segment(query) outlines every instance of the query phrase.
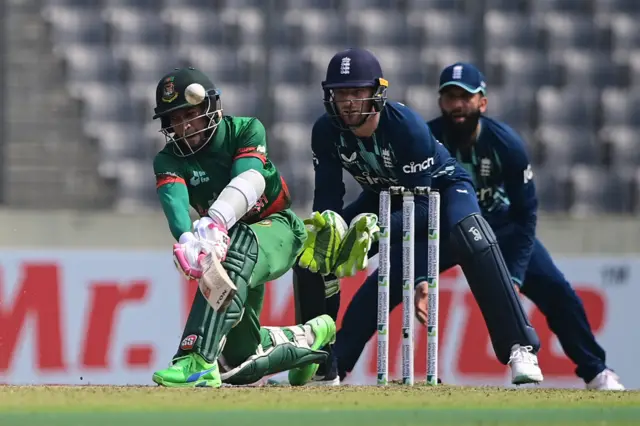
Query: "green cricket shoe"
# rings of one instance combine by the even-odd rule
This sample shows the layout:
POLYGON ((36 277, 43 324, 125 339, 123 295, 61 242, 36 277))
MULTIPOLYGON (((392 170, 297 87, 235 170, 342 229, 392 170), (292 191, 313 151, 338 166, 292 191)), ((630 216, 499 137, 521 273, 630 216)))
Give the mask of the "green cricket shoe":
POLYGON ((182 357, 175 358, 172 365, 166 369, 155 372, 153 376, 153 381, 161 386, 170 387, 212 387, 216 388, 221 387, 222 382, 217 363, 207 363, 199 354, 191 353, 182 357))
MULTIPOLYGON (((335 342, 336 332, 336 325, 333 319, 328 315, 321 315, 305 323, 310 326, 315 337, 314 342, 311 346, 311 350, 319 350, 325 346, 335 342)), ((319 367, 319 363, 313 363, 305 366, 293 369, 289 371, 288 376, 289 382, 291 386, 302 386, 311 380, 316 373, 319 367)))

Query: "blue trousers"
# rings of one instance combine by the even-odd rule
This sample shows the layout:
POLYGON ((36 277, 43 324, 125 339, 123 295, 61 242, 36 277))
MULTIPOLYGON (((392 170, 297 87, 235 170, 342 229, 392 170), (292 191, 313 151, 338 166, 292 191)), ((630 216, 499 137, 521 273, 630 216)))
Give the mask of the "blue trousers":
MULTIPOLYGON (((352 370, 359 358, 366 344, 375 332, 377 325, 377 282, 378 276, 377 270, 367 278, 355 294, 344 315, 341 329, 337 332, 336 342, 333 347, 333 352, 337 358, 339 374, 343 377, 352 370)), ((459 182, 441 193, 440 212, 440 230, 441 240, 447 240, 451 228, 467 216, 480 211, 473 187, 468 182, 459 182)), ((391 243, 390 250, 390 311, 400 304, 402 299, 402 243, 391 243)), ((378 212, 378 199, 376 195, 363 193, 358 199, 344 209, 343 216, 348 223, 358 214, 364 212, 378 212)), ((427 259, 427 234, 415 238, 415 259, 427 259)), ((415 261, 415 275, 416 279, 427 276, 427 262, 415 261)), ((377 251, 377 247, 373 246, 369 256, 373 256, 377 251)))
MULTIPOLYGON (((545 247, 536 239, 531 257, 520 292, 530 299, 545 316, 550 329, 558 338, 565 353, 576 365, 576 375, 587 383, 606 368, 606 357, 604 349, 598 344, 589 324, 582 302, 562 273, 554 263, 545 247)), ((343 377, 354 368, 365 346, 375 332, 377 324, 377 270, 365 282, 355 295, 347 309, 333 349, 337 359, 339 373, 343 377)), ((477 203, 471 202, 454 188, 442 194, 441 215, 440 268, 441 272, 455 266, 459 263, 454 246, 449 242, 448 232, 459 220, 478 210, 477 203)), ((391 244, 390 309, 394 308, 401 303, 402 293, 401 260, 402 250, 401 244, 391 244)), ((507 225, 494 230, 502 251, 510 250, 512 229, 507 225)), ((427 259, 427 240, 416 239, 416 259, 427 259)), ((416 262, 416 277, 425 276, 426 262, 416 262)), ((344 211, 351 214, 361 207, 357 200, 344 211)))

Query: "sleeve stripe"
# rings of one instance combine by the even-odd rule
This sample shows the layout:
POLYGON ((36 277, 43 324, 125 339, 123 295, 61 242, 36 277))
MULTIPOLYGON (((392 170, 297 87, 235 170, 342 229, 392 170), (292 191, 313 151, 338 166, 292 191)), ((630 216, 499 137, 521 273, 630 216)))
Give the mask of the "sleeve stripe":
POLYGON ((236 160, 242 158, 256 158, 260 160, 265 165, 267 161, 265 155, 255 152, 249 152, 247 153, 243 153, 236 156, 235 156, 234 160, 236 160))
POLYGON ((168 184, 177 183, 181 184, 186 185, 186 184, 185 180, 181 177, 172 175, 159 175, 157 176, 156 177, 156 189, 158 189, 163 186, 168 184))

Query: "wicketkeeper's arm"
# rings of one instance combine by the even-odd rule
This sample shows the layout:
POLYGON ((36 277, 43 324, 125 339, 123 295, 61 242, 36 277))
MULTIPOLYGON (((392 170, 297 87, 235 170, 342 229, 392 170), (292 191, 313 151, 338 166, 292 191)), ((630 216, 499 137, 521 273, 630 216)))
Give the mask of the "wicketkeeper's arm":
POLYGON ((312 210, 320 212, 330 210, 342 216, 344 198, 346 191, 343 179, 343 175, 342 164, 334 155, 335 148, 331 142, 331 136, 327 134, 328 130, 323 127, 322 122, 319 121, 313 126, 311 146, 313 154, 313 163, 315 178, 315 184, 312 210))

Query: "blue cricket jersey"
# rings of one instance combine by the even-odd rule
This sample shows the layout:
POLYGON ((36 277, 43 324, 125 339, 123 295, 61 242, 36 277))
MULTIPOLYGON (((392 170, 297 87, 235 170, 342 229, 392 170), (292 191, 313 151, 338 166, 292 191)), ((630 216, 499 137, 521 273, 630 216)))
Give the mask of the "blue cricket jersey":
POLYGON ((480 129, 475 143, 464 153, 443 134, 442 117, 427 122, 434 135, 468 172, 472 176, 483 215, 496 231, 508 224, 513 231, 512 239, 517 243, 507 252, 503 252, 508 267, 513 279, 521 283, 529 263, 535 237, 538 204, 531 165, 524 143, 519 135, 508 125, 497 120, 482 116, 480 120, 480 129))
MULTIPOLYGON (((426 186, 442 191, 454 183, 462 180, 473 181, 467 172, 457 163, 444 146, 436 140, 422 117, 405 105, 397 102, 387 102, 380 114, 379 126, 370 138, 358 138, 350 131, 342 131, 333 125, 329 116, 325 113, 315 122, 312 132, 312 146, 315 175, 315 185, 313 207, 314 211, 332 210, 342 215, 345 188, 342 175, 343 169, 350 173, 365 191, 376 193, 390 186, 400 186, 409 187, 426 186)), ((428 198, 424 196, 415 196, 416 232, 426 229, 428 214, 428 198)), ((402 212, 395 210, 391 217, 391 235, 401 235, 402 212)), ((395 200, 395 207, 399 200, 395 200)))

